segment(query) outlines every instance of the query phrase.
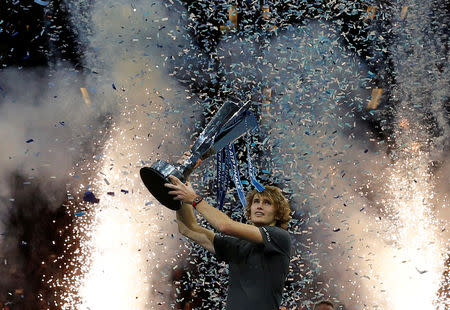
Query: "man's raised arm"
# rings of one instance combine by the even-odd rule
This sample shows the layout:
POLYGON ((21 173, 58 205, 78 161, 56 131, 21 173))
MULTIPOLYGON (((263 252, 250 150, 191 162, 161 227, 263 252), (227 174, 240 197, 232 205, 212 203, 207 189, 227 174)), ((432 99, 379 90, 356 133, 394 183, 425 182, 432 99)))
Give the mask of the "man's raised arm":
MULTIPOLYGON (((197 211, 201 213, 204 218, 216 229, 222 233, 240 238, 242 238, 255 243, 263 243, 263 238, 260 231, 256 226, 245 224, 231 220, 226 214, 215 208, 203 200, 196 207, 197 211)), ((184 184, 177 178, 173 176, 169 176, 172 184, 166 184, 165 186, 173 190, 168 193, 174 195, 174 200, 179 200, 185 203, 192 204, 193 201, 197 196, 191 185, 188 183, 184 184)), ((190 210, 195 222, 196 223, 192 208, 189 204, 190 210)), ((183 213, 183 215, 188 221, 190 215, 183 213)))
POLYGON ((198 225, 195 216, 193 212, 193 206, 183 203, 180 209, 176 211, 176 214, 179 232, 211 252, 215 253, 214 247, 213 243, 215 234, 211 231, 198 225))

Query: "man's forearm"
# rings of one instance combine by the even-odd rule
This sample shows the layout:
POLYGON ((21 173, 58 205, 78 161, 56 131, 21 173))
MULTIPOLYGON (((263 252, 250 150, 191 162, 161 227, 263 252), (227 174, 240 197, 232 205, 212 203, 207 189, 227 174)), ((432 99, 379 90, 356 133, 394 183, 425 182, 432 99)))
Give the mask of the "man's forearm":
MULTIPOLYGON (((230 226, 233 222, 229 217, 203 200, 195 206, 196 208, 213 227, 221 232, 230 226)), ((169 176, 170 180, 172 184, 168 183, 164 186, 170 188, 169 194, 174 195, 174 199, 183 201, 187 203, 191 204, 197 196, 190 183, 184 183, 174 176, 169 176)), ((177 212, 177 217, 189 228, 198 227, 191 205, 184 204, 177 212)))
POLYGON ((190 205, 183 203, 180 209, 176 211, 177 220, 182 222, 186 227, 190 229, 194 229, 197 224, 197 222, 195 216, 193 212, 193 207, 190 205))
MULTIPOLYGON (((241 223, 237 221, 234 221, 230 218, 224 213, 210 205, 203 200, 196 207, 197 211, 201 213, 202 215, 215 229, 224 234, 232 236, 252 242, 257 243, 264 243, 263 237, 258 227, 252 225, 241 223)), ((214 237, 210 238, 213 243, 214 237)))
POLYGON ((213 246, 214 237, 215 233, 198 225, 193 212, 193 207, 187 204, 183 204, 181 208, 177 212, 178 229, 182 234, 213 253, 215 253, 214 244, 213 246))
POLYGON ((204 218, 217 230, 221 232, 223 232, 226 228, 232 221, 227 215, 209 204, 204 200, 203 200, 196 206, 196 210, 201 213, 204 218))

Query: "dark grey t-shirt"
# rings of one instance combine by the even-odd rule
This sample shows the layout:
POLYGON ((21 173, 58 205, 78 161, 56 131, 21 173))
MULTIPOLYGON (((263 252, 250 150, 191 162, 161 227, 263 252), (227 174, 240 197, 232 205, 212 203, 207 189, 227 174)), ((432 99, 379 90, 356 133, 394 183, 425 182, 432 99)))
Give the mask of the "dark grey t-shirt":
POLYGON ((253 243, 248 241, 229 236, 215 235, 214 242, 214 246, 217 258, 229 263, 229 267, 230 275, 226 309, 231 310, 248 310, 252 309, 265 310, 278 310, 281 302, 283 288, 288 271, 290 256, 291 240, 288 232, 280 227, 270 226, 259 227, 264 240, 262 244, 253 243))

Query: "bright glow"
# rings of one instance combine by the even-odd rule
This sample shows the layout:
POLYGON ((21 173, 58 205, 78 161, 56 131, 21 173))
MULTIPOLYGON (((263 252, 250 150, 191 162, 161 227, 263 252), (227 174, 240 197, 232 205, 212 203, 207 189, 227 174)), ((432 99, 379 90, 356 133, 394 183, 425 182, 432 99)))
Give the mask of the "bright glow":
POLYGON ((85 281, 85 285, 81 288, 80 293, 84 301, 82 308, 89 309, 113 309, 130 308, 135 309, 142 308, 142 303, 145 302, 149 288, 144 285, 145 281, 145 272, 147 268, 145 264, 145 258, 139 250, 141 246, 141 238, 139 229, 130 222, 129 217, 130 215, 128 211, 112 208, 108 208, 98 214, 99 215, 98 224, 94 233, 93 242, 96 246, 92 254, 93 262, 85 281))
POLYGON ((435 304, 444 266, 445 256, 445 246, 438 237, 437 230, 439 226, 431 209, 431 201, 433 193, 433 187, 426 163, 428 162, 427 157, 415 148, 404 148, 402 158, 392 166, 391 174, 388 181, 388 190, 391 197, 385 200, 385 216, 389 218, 386 224, 386 238, 390 240, 393 246, 378 254, 376 266, 387 295, 388 309, 436 310, 435 304))
MULTIPOLYGON (((172 268, 176 268, 178 244, 174 237, 176 226, 174 222, 175 213, 162 206, 152 197, 143 184, 139 176, 139 170, 145 158, 146 162, 153 157, 151 152, 158 148, 149 139, 141 138, 154 129, 144 128, 140 125, 146 120, 145 106, 135 107, 124 107, 121 117, 122 123, 112 125, 111 133, 103 148, 103 152, 86 165, 95 172, 88 188, 101 200, 99 204, 89 204, 86 216, 78 217, 74 237, 80 240, 79 249, 74 250, 73 265, 81 265, 74 274, 64 275, 64 282, 57 287, 68 287, 66 295, 61 297, 64 302, 62 309, 98 310, 109 309, 152 309, 168 303, 171 299, 172 289, 170 285, 172 268)), ((76 193, 76 197, 82 197, 87 188, 83 187, 76 193)), ((161 138, 156 133, 154 139, 159 142, 161 138)))
MULTIPOLYGON (((129 132, 117 129, 117 135, 111 138, 106 147, 103 166, 99 175, 100 181, 96 183, 100 193, 100 204, 96 213, 95 228, 92 232, 91 249, 90 255, 92 262, 79 291, 82 302, 79 309, 101 310, 106 309, 146 309, 158 300, 154 295, 155 287, 164 292, 163 286, 170 278, 167 273, 165 277, 158 274, 155 279, 152 275, 152 267, 157 271, 173 253, 167 250, 175 240, 166 238, 170 233, 174 233, 174 227, 166 223, 173 223, 174 212, 167 212, 165 219, 161 216, 165 208, 159 205, 144 187, 138 174, 138 169, 129 163, 140 163, 141 159, 138 150, 137 142, 132 143, 135 132, 129 132), (158 220, 162 220, 165 225, 157 224, 158 220), (106 194, 114 191, 114 196, 106 194)), ((170 290, 171 286, 165 285, 170 290)))

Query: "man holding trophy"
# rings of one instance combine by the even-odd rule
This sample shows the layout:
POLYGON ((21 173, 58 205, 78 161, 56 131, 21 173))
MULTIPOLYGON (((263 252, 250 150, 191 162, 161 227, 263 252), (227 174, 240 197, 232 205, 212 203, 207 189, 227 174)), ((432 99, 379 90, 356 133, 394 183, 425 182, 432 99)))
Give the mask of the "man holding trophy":
POLYGON ((141 168, 141 178, 148 189, 163 205, 176 211, 178 226, 181 233, 217 256, 219 260, 229 263, 230 275, 226 310, 247 310, 251 309, 266 310, 279 310, 284 284, 289 269, 291 240, 286 230, 291 216, 288 202, 278 187, 268 186, 255 189, 247 195, 245 213, 251 224, 241 223, 233 220, 198 195, 187 180, 193 169, 197 167, 202 158, 224 148, 243 134, 256 126, 256 121, 246 105, 241 106, 228 101, 220 109, 202 132, 192 148, 192 153, 185 153, 184 163, 176 167, 160 160, 151 167, 141 168), (200 226, 196 220, 193 209, 200 213, 220 234, 200 226))

